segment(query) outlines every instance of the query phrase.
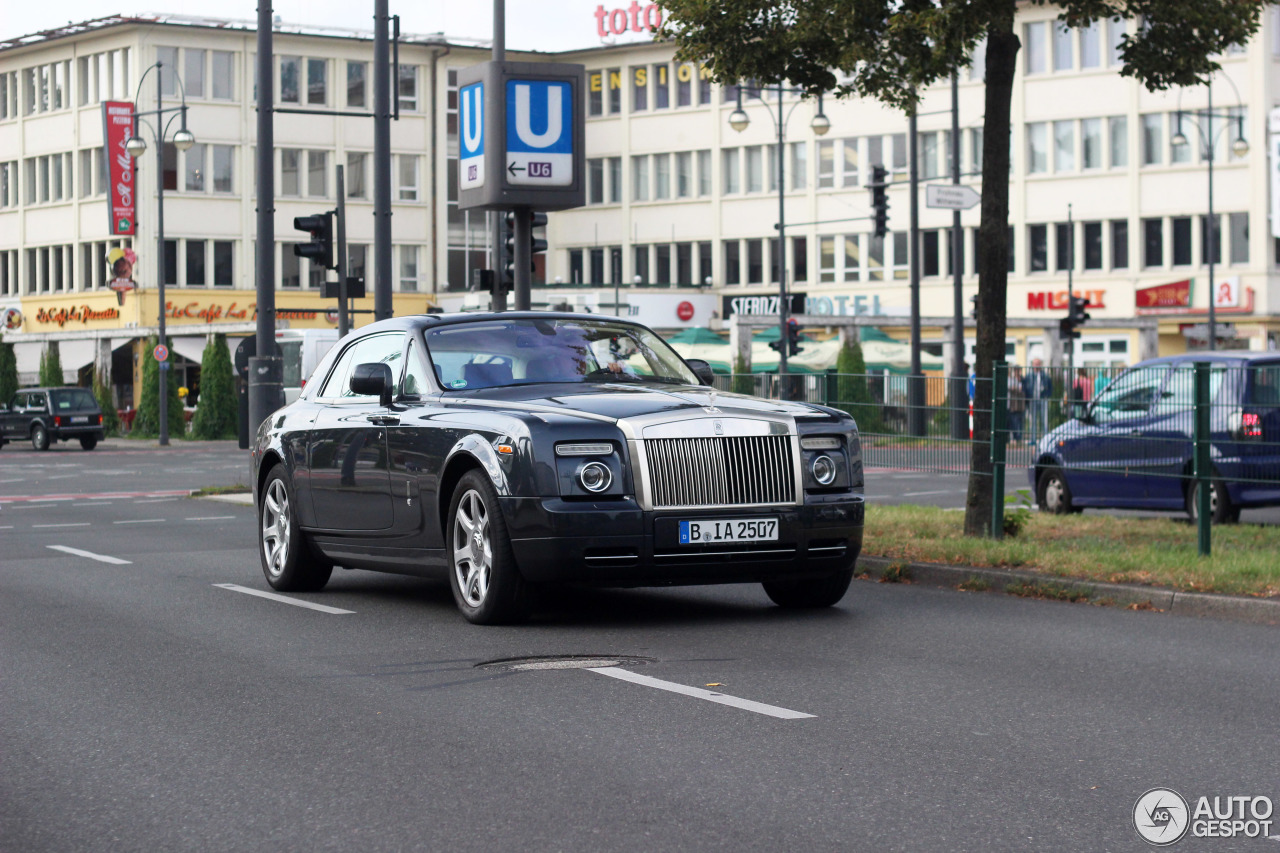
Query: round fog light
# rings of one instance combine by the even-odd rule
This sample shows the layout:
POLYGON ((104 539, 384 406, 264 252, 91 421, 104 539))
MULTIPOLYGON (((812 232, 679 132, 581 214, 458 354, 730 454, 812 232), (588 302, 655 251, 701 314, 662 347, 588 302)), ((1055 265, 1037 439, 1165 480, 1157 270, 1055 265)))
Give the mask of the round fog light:
POLYGON ((830 485, 834 480, 836 476, 836 466, 832 459, 828 456, 824 454, 817 457, 811 462, 811 473, 814 478, 820 485, 825 486, 830 485))
POLYGON ((591 462, 582 466, 578 472, 578 480, 582 487, 590 492, 597 493, 608 489, 611 483, 612 476, 608 467, 601 462, 591 462))

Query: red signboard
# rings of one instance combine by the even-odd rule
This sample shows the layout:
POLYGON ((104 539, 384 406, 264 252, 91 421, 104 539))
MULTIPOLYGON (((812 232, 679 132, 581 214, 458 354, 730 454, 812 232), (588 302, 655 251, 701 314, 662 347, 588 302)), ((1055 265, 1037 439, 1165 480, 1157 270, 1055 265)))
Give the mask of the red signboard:
MULTIPOLYGON (((1067 310, 1069 306, 1067 290, 1060 291, 1034 291, 1028 293, 1027 304, 1028 310, 1067 310)), ((1086 299, 1088 308, 1105 309, 1105 289, 1075 290, 1075 295, 1086 299)))
POLYGON ((104 155, 108 170, 108 199, 109 231, 111 235, 135 235, 135 209, 134 162, 124 146, 133 132, 133 105, 128 102, 103 102, 104 138, 104 155))
POLYGON ((686 300, 679 303, 677 307, 677 315, 680 320, 687 322, 693 318, 695 311, 693 304, 686 300))
POLYGON ((1135 289, 1135 308, 1140 309, 1165 309, 1190 308, 1192 296, 1192 281, 1189 279, 1145 288, 1135 289))

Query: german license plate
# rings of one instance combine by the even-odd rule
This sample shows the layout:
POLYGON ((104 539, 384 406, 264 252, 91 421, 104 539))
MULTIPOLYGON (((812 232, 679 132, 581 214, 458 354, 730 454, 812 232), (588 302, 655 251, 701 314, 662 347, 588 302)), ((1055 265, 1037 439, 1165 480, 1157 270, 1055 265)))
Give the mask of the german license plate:
POLYGON ((73 417, 69 419, 71 423, 89 423, 89 418, 87 415, 82 417, 73 417))
POLYGON ((711 543, 777 541, 778 537, 778 519, 745 519, 683 520, 679 522, 679 543, 684 545, 711 543))

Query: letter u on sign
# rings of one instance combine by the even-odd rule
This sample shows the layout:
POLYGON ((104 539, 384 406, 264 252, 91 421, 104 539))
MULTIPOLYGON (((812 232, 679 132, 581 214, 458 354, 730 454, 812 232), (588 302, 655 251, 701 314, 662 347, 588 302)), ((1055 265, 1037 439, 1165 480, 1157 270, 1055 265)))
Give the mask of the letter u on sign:
POLYGON ((573 184, 573 140, 572 136, 574 100, 572 86, 568 82, 552 80, 525 80, 509 79, 506 83, 506 162, 503 175, 509 185, 565 186, 573 184))
POLYGON ((471 189, 483 186, 485 181, 484 156, 484 83, 476 83, 463 87, 460 91, 461 132, 460 136, 461 150, 458 164, 459 172, 459 184, 462 189, 471 189))

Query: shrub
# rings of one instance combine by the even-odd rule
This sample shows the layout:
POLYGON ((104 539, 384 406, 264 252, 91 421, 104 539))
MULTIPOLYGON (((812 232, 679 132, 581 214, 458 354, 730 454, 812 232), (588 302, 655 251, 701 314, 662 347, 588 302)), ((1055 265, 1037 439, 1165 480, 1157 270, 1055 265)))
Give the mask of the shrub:
POLYGON ((232 364, 225 336, 218 334, 207 344, 202 354, 199 401, 192 422, 192 434, 195 439, 218 439, 235 438, 238 433, 238 402, 235 395, 232 364))
POLYGON ((64 383, 64 377, 60 357, 60 350, 57 341, 49 341, 42 354, 39 369, 39 385, 49 387, 61 387, 64 383))
POLYGON ((836 370, 838 375, 837 390, 838 406, 846 411, 855 419, 861 432, 868 433, 884 432, 885 428, 880 415, 880 408, 871 394, 866 377, 867 371, 860 344, 856 341, 849 341, 841 350, 838 356, 836 370))
POLYGON ((16 357, 12 344, 6 343, 0 343, 0 403, 7 404, 19 387, 16 357))
MULTIPOLYGON (((160 368, 152 353, 157 344, 157 338, 149 338, 143 350, 143 368, 141 397, 131 433, 137 437, 155 437, 159 435, 159 380, 160 368)), ((181 400, 178 395, 178 382, 174 371, 169 369, 166 373, 168 431, 171 437, 183 437, 185 429, 184 413, 181 400)))
POLYGON ((744 358, 739 356, 734 359, 731 389, 734 393, 749 395, 754 394, 754 378, 750 371, 744 358))
POLYGON ((102 412, 102 423, 105 435, 112 435, 118 433, 120 425, 119 419, 110 387, 108 377, 101 372, 95 370, 93 382, 93 393, 102 412))

